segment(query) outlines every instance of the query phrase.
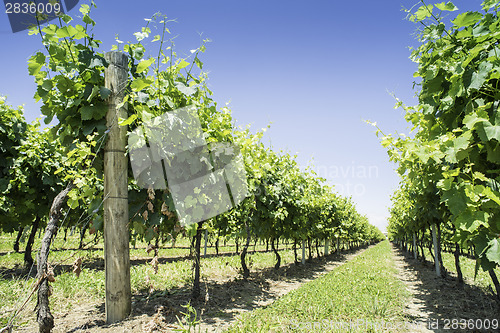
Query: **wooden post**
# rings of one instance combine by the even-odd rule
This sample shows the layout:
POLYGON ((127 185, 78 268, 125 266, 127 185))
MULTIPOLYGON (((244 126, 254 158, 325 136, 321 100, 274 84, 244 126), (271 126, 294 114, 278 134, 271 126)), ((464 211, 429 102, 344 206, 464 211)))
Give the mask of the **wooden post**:
POLYGON ((202 256, 206 257, 207 253, 207 249, 208 235, 208 229, 205 229, 204 244, 204 255, 202 256))
POLYGON ((327 239, 329 238, 325 239, 324 248, 324 256, 328 256, 329 254, 329 239, 327 239))
POLYGON ((197 223, 197 227, 196 231, 194 249, 194 277, 192 293, 192 300, 195 300, 199 298, 201 294, 200 277, 200 265, 201 267, 200 254, 202 233, 202 228, 204 221, 202 221, 197 223))
POLYGON ((302 243, 302 256, 301 261, 302 265, 305 265, 305 240, 303 240, 302 243))
POLYGON ((437 246, 438 246, 437 240, 436 225, 434 224, 432 224, 432 234, 434 251, 435 265, 436 274, 441 277, 439 261, 438 256, 438 250, 437 246))
POLYGON ((416 240, 416 236, 414 232, 413 234, 413 245, 414 259, 417 259, 417 253, 416 240))
POLYGON ((109 65, 105 72, 105 87, 111 90, 111 94, 108 100, 108 111, 106 118, 109 136, 104 153, 104 241, 105 263, 105 277, 106 299, 105 303, 106 321, 109 324, 125 319, 131 312, 131 294, 130 275, 128 209, 128 162, 125 152, 127 128, 118 124, 119 118, 127 119, 127 112, 124 107, 117 109, 117 105, 123 101, 128 80, 128 59, 125 54, 117 51, 105 53, 105 58, 109 65))

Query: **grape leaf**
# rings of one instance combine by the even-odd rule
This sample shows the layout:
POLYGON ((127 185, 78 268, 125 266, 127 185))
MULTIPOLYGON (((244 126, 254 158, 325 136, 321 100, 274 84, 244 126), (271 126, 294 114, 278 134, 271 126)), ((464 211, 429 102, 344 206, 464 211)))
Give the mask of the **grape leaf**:
POLYGON ((149 58, 151 59, 141 61, 137 66, 136 73, 141 73, 145 70, 155 62, 155 59, 153 58, 149 58))
POLYGON ((476 23, 482 19, 482 14, 477 12, 467 12, 465 13, 460 14, 451 22, 453 23, 458 27, 464 27, 472 25, 476 23))
POLYGON ((439 9, 443 11, 455 11, 459 9, 451 2, 447 2, 446 5, 443 1, 442 3, 435 4, 435 6, 439 9))
POLYGON ((486 252, 486 257, 491 261, 496 263, 500 266, 500 239, 498 238, 494 238, 496 239, 491 240, 489 244, 488 250, 486 252))

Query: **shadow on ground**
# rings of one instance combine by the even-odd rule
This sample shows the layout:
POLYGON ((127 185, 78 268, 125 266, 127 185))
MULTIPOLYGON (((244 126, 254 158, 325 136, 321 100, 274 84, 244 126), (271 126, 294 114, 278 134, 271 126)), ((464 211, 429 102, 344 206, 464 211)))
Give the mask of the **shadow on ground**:
POLYGON ((498 332, 498 330, 477 329, 479 324, 484 323, 486 319, 500 321, 500 304, 491 290, 486 290, 466 282, 461 286, 453 272, 445 278, 438 277, 435 272, 433 263, 420 261, 399 249, 394 248, 394 252, 404 258, 402 262, 403 274, 413 273, 416 278, 413 291, 414 303, 410 304, 410 308, 418 309, 417 313, 425 315, 429 318, 424 318, 410 315, 409 321, 421 321, 425 319, 430 329, 436 332, 498 332), (459 324, 461 319, 478 321, 465 330, 453 325, 452 319, 457 319, 459 324), (446 324, 449 324, 449 329, 445 328, 446 324))
POLYGON ((215 279, 201 281, 202 298, 191 301, 191 286, 187 285, 183 287, 150 293, 145 289, 133 295, 132 302, 132 312, 129 318, 118 325, 105 325, 105 315, 104 302, 81 310, 79 316, 75 317, 77 310, 73 310, 69 313, 56 318, 56 332, 114 332, 119 328, 119 332, 170 332, 179 327, 177 318, 184 318, 187 311, 186 305, 191 304, 196 313, 198 320, 201 316, 202 331, 217 332, 223 327, 236 320, 236 316, 245 311, 249 311, 270 303, 280 296, 273 292, 271 285, 282 281, 300 283, 310 280, 325 270, 325 265, 338 264, 345 262, 348 255, 360 250, 332 254, 328 256, 308 260, 305 265, 287 264, 276 270, 272 267, 252 272, 249 279, 235 278, 220 282, 215 279))

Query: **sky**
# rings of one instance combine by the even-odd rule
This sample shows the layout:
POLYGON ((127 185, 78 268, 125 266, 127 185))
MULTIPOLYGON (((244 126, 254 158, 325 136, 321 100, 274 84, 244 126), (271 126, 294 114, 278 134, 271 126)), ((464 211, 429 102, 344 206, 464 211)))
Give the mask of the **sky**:
MULTIPOLYGON (((359 0, 355 2, 323 0, 302 1, 168 0, 121 1, 117 0, 96 0, 97 8, 90 14, 97 23, 94 33, 103 43, 102 50, 110 49, 117 35, 122 41, 135 40, 134 34, 157 11, 176 21, 169 24, 178 56, 189 56, 189 50, 199 47, 202 38, 210 38, 206 52, 200 57, 209 76, 208 85, 220 107, 228 103, 238 126, 250 124, 253 132, 272 124, 264 137, 265 145, 297 155, 297 160, 303 168, 310 165, 342 195, 351 196, 361 214, 366 215, 371 223, 384 231, 387 224, 390 195, 398 187, 399 177, 375 134, 376 129, 364 120, 375 122, 386 133, 409 133, 402 109, 394 109, 394 95, 409 105, 416 104, 413 74, 418 66, 409 59, 411 47, 419 46, 415 33, 418 26, 407 20, 403 8, 409 9, 420 2, 416 0, 359 0)), ((27 70, 27 59, 42 46, 38 36, 28 36, 27 31, 12 33, 6 12, 0 12, 0 61, 1 67, 0 94, 7 96, 8 104, 24 106, 28 122, 41 117, 40 104, 34 103, 33 97, 36 87, 27 70)), ((481 0, 458 0, 453 2, 460 10, 449 14, 451 20, 459 13, 470 10, 481 11, 481 0)), ((67 14, 74 16, 80 15, 77 6, 67 14)), ((78 5, 90 2, 83 0, 78 5)))

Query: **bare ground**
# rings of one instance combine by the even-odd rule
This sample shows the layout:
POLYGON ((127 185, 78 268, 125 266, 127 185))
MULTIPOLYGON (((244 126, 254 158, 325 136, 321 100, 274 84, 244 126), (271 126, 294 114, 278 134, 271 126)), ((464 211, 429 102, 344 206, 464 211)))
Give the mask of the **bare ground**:
POLYGON ((416 332, 498 332, 499 330, 478 329, 481 324, 486 324, 485 320, 500 320, 500 306, 492 294, 476 286, 469 284, 459 285, 455 276, 451 275, 446 278, 441 278, 436 275, 432 262, 423 263, 407 256, 399 249, 393 248, 394 259, 399 272, 398 276, 400 280, 404 282, 411 294, 411 297, 404 311, 411 322, 415 321, 423 323, 416 332), (468 327, 462 328, 458 326, 466 319, 468 327), (458 320, 453 323, 453 319, 458 320))
MULTIPOLYGON (((204 299, 191 303, 196 312, 199 322, 196 331, 201 328, 200 332, 220 332, 234 323, 241 314, 272 303, 276 299, 306 283, 330 271, 355 257, 365 249, 361 249, 353 252, 335 253, 325 257, 313 259, 304 265, 289 264, 277 270, 271 268, 252 273, 249 279, 235 278, 226 279, 214 277, 202 281, 202 288, 204 299)), ((172 332, 181 327, 177 318, 184 318, 187 310, 184 306, 189 302, 191 294, 190 286, 164 292, 143 293, 133 295, 132 304, 132 313, 126 320, 118 324, 105 325, 104 303, 87 304, 79 307, 73 307, 71 311, 60 313, 54 313, 56 327, 52 332, 93 332, 97 333, 126 332, 172 332)), ((33 324, 28 327, 18 329, 17 332, 34 332, 38 331, 33 314, 31 320, 33 324)))

